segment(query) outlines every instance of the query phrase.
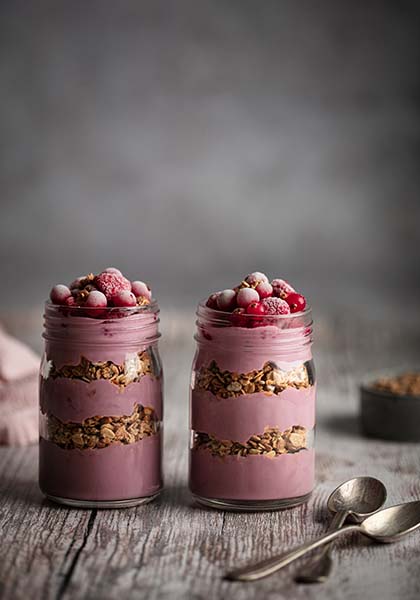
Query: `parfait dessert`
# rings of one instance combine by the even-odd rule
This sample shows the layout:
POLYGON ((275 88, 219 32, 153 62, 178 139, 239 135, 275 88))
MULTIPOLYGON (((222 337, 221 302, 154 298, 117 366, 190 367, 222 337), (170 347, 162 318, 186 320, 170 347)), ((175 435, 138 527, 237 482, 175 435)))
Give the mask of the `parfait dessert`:
POLYGON ((68 286, 62 284, 54 286, 45 307, 44 326, 45 351, 41 365, 40 388, 40 434, 39 479, 41 491, 49 498, 58 502, 77 506, 96 507, 132 506, 152 500, 162 488, 161 463, 162 435, 162 373, 158 350, 158 306, 148 286, 143 281, 129 281, 117 268, 107 268, 103 272, 79 277, 68 286))
POLYGON ((297 505, 308 500, 314 485, 315 372, 311 354, 312 324, 311 312, 304 297, 283 279, 269 280, 265 274, 256 272, 250 274, 236 287, 211 294, 208 300, 199 304, 197 312, 196 352, 191 379, 190 414, 191 437, 190 450, 190 489, 196 500, 209 506, 242 510, 274 509, 297 505))

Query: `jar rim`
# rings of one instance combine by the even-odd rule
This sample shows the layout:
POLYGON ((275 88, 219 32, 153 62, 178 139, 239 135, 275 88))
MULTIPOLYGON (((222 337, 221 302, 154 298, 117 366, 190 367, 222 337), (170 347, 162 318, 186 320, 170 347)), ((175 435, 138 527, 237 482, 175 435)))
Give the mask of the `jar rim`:
POLYGON ((143 306, 123 307, 98 307, 72 306, 60 305, 52 303, 51 300, 46 300, 44 304, 46 310, 59 313, 63 315, 70 316, 97 319, 100 314, 105 320, 109 314, 110 315, 123 312, 123 313, 128 315, 133 314, 155 314, 159 312, 159 308, 157 300, 152 298, 149 304, 143 306), (96 316, 90 317, 82 312, 88 310, 90 314, 96 316))
MULTIPOLYGON (((308 304, 305 309, 305 310, 293 313, 278 315, 245 315, 252 317, 254 322, 259 322, 269 317, 271 323, 280 322, 284 322, 292 319, 303 318, 312 316, 312 307, 308 304)), ((204 310, 204 316, 207 312, 208 316, 217 320, 219 316, 221 321, 230 321, 233 312, 223 311, 209 307, 206 304, 207 299, 202 299, 199 303, 197 307, 196 315, 200 317, 204 310)))

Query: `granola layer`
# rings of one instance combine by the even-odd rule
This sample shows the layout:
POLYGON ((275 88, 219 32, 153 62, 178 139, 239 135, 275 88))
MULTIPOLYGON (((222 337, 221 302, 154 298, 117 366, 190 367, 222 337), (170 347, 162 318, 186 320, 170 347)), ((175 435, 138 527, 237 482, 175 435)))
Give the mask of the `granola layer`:
POLYGON ((237 397, 241 395, 263 392, 267 394, 279 394, 288 387, 292 387, 297 389, 308 388, 312 383, 306 364, 302 364, 289 370, 283 370, 277 367, 273 362, 267 361, 260 370, 255 370, 245 373, 232 372, 227 370, 222 371, 213 359, 208 367, 203 367, 196 373, 195 388, 208 391, 217 396, 222 398, 237 397))
POLYGON ((96 416, 86 419, 82 423, 64 422, 53 415, 47 416, 47 439, 65 449, 101 449, 113 444, 133 444, 147 437, 158 434, 160 423, 153 409, 137 404, 130 416, 96 416))
POLYGON ((79 364, 73 365, 65 365, 58 368, 52 360, 48 376, 53 379, 62 378, 77 379, 88 383, 100 379, 105 379, 118 386, 123 388, 131 383, 139 381, 143 376, 148 375, 156 376, 151 356, 149 351, 145 350, 132 355, 122 364, 116 364, 111 361, 92 362, 84 356, 81 356, 79 364))
POLYGON ((257 434, 252 436, 244 443, 228 440, 220 440, 211 435, 201 432, 195 432, 193 444, 194 449, 203 449, 208 450, 213 456, 222 456, 235 455, 244 457, 250 455, 263 455, 273 458, 281 454, 294 453, 307 448, 307 429, 302 426, 296 425, 281 432, 278 428, 266 428, 263 434, 257 434))

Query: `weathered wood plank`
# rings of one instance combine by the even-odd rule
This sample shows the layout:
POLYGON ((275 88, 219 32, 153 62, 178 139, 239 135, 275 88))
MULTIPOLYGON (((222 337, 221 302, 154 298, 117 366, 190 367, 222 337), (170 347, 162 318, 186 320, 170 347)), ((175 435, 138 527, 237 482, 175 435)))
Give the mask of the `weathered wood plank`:
POLYGON ((337 544, 335 573, 323 586, 297 586, 293 581, 296 564, 268 579, 252 584, 224 582, 221 577, 226 568, 283 550, 325 531, 325 505, 329 492, 343 480, 361 474, 371 474, 380 477, 389 488, 389 503, 420 498, 420 445, 368 440, 360 436, 356 417, 358 401, 357 385, 364 373, 396 364, 420 362, 420 330, 397 323, 365 323, 352 317, 318 323, 317 361, 319 378, 317 489, 307 506, 280 512, 246 514, 224 513, 193 507, 186 488, 188 431, 188 381, 194 344, 171 323, 173 334, 163 345, 166 380, 165 450, 165 492, 157 502, 143 507, 118 511, 79 511, 56 507, 42 500, 36 484, 36 448, 0 449, 1 512, 0 589, 3 598, 61 598, 146 598, 152 600, 187 598, 202 599, 234 598, 239 600, 264 599, 310 599, 320 597, 339 600, 404 598, 410 600, 420 597, 420 553, 419 534, 414 534, 395 545, 379 546, 361 538, 346 539, 337 544))

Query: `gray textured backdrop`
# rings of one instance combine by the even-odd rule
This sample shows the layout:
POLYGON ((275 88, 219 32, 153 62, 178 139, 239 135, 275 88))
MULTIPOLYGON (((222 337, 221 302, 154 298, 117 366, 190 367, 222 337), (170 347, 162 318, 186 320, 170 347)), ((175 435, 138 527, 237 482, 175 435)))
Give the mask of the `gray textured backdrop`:
POLYGON ((419 305, 420 151, 420 12, 418 2, 297 1, 191 0, 140 2, 73 1, 0 3, 0 169, 0 241, 2 306, 39 304, 53 283, 113 264, 127 270, 129 275, 151 282, 163 305, 191 305, 213 288, 224 288, 255 268, 286 276, 302 288, 320 309, 335 306, 355 307, 372 312, 419 305))

